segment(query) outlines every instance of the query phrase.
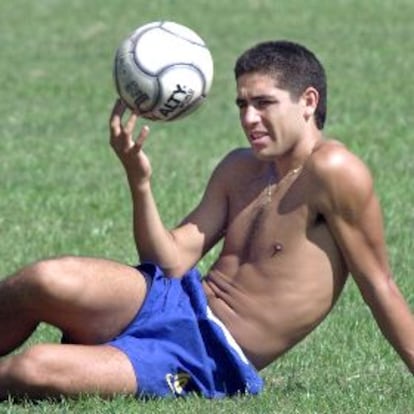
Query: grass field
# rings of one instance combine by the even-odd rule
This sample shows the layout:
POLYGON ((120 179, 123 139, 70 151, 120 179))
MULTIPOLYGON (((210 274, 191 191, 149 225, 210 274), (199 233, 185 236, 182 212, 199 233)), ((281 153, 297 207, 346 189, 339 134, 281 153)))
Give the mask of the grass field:
MULTIPOLYGON (((412 49, 414 4, 411 0, 375 0, 362 2, 357 0, 220 0, 116 0, 1 0, 0 5, 0 34, 1 48, 0 71, 0 275, 7 275, 23 264, 43 257, 69 253, 107 257, 129 263, 136 261, 130 221, 131 209, 128 190, 122 169, 108 145, 107 119, 115 97, 111 76, 113 54, 120 40, 139 24, 158 19, 174 20, 195 28, 207 42, 215 59, 215 80, 209 99, 202 109, 187 119, 172 124, 152 124, 152 138, 146 147, 154 168, 154 188, 160 211, 167 225, 173 225, 197 202, 213 167, 225 152, 244 143, 234 103, 235 94, 232 70, 235 58, 247 47, 260 40, 286 38, 304 43, 317 53, 326 67, 330 86, 327 134, 341 139, 367 162, 374 173, 383 208, 390 259, 399 286, 414 309, 414 202, 413 181, 414 119, 412 115, 414 54, 412 49)), ((321 326, 301 344, 263 372, 267 384, 266 391, 257 398, 237 398, 214 402, 194 397, 185 400, 138 402, 131 398, 116 398, 111 402, 93 397, 36 403, 8 401, 0 404, 0 413, 62 413, 77 412, 100 413, 354 413, 414 413, 414 381, 395 353, 382 337, 352 281, 334 311, 321 326)), ((58 340, 58 333, 51 327, 42 325, 30 341, 58 340)), ((199 266, 204 271, 214 258, 213 251, 199 266)))

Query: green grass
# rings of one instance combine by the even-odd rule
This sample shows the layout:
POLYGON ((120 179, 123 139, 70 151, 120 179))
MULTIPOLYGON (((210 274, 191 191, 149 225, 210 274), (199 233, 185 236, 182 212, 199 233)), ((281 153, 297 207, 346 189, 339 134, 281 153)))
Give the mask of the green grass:
MULTIPOLYGON (((208 43, 215 60, 215 80, 209 99, 202 109, 187 119, 172 124, 152 124, 152 137, 146 148, 154 167, 154 189, 161 213, 167 225, 173 225, 198 201, 210 172, 223 153, 244 143, 234 103, 235 92, 232 71, 234 60, 245 48, 260 40, 287 38, 306 44, 320 56, 327 70, 330 88, 327 133, 341 139, 368 163, 376 177, 377 190, 382 202, 391 263, 398 283, 410 303, 414 307, 413 251, 414 205, 412 152, 414 147, 412 107, 414 55, 412 51, 414 5, 413 1, 301 0, 280 1, 268 0, 152 0, 118 1, 96 0, 2 0, 0 4, 0 36, 1 44, 0 77, 1 92, 0 107, 0 275, 7 275, 23 264, 43 257, 69 253, 102 256, 131 263, 136 261, 130 223, 131 209, 128 191, 122 169, 108 145, 107 119, 115 96, 111 75, 113 54, 120 40, 137 25, 157 19, 175 20, 196 29, 208 43)), ((55 402, 21 403, 9 401, 0 404, 0 413, 64 413, 68 412, 121 413, 409 413, 414 411, 414 380, 382 337, 354 285, 350 282, 334 311, 321 326, 305 341, 263 372, 267 384, 266 391, 259 397, 230 399, 214 402, 195 397, 184 400, 138 402, 131 398, 117 398, 110 402, 93 397, 55 402)), ((31 341, 57 340, 57 331, 43 324, 31 341)), ((204 271, 214 258, 209 254, 200 265, 204 271)))

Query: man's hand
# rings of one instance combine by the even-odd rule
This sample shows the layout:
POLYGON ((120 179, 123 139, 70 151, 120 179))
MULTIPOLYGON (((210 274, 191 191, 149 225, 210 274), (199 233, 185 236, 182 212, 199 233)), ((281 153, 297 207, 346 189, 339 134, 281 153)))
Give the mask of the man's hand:
POLYGON ((136 184, 145 183, 149 181, 152 171, 150 163, 148 158, 142 150, 143 145, 149 135, 149 128, 146 124, 142 127, 135 141, 132 137, 139 114, 134 111, 123 125, 122 118, 126 110, 126 106, 122 100, 118 99, 113 108, 110 119, 110 144, 123 165, 130 180, 133 180, 136 184))

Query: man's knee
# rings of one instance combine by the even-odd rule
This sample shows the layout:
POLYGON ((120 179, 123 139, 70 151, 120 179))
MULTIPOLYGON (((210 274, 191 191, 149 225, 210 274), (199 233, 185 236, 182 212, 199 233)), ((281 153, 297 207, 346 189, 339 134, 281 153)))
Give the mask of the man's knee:
POLYGON ((56 382, 56 373, 53 369, 53 362, 51 358, 46 345, 36 345, 18 354, 10 357, 2 362, 0 373, 0 377, 6 388, 17 391, 17 394, 24 394, 26 390, 31 390, 31 393, 36 390, 41 390, 51 388, 56 382))
POLYGON ((62 300, 69 299, 76 296, 82 288, 82 283, 76 277, 75 279, 70 271, 72 263, 74 259, 69 256, 64 257, 42 260, 28 266, 19 273, 21 280, 22 293, 27 290, 27 299, 33 299, 38 303, 48 303, 50 299, 55 299, 62 300))

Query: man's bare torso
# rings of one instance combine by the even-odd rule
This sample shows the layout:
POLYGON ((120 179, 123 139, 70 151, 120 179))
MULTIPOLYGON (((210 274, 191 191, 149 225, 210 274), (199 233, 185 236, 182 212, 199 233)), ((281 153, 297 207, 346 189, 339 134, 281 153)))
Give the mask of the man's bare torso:
POLYGON ((324 217, 312 208, 314 188, 306 166, 290 173, 276 185, 268 167, 253 159, 245 161, 250 165, 235 173, 238 177, 230 188, 228 195, 228 220, 222 252, 205 279, 204 285, 210 306, 215 314, 223 321, 251 361, 259 369, 263 368, 305 336, 320 323, 332 307, 345 283, 347 272, 343 259, 328 229, 324 217))

